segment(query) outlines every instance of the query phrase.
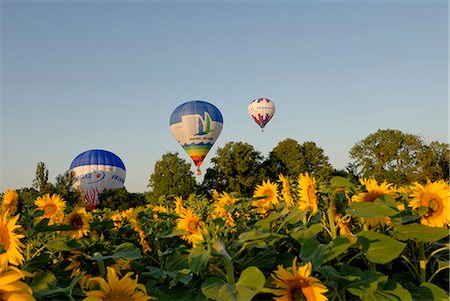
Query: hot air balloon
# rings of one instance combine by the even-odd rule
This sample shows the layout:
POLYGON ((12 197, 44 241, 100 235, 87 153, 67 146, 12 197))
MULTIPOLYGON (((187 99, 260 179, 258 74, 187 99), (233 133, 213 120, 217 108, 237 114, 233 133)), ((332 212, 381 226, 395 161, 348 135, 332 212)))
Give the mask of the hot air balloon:
POLYGON ((213 105, 205 101, 199 100, 195 100, 186 102, 178 106, 172 113, 170 117, 170 128, 172 133, 179 143, 191 158, 197 167, 197 174, 200 175, 201 173, 200 167, 209 151, 219 136, 221 132, 223 124, 223 118, 221 112, 213 105))
POLYGON ((274 102, 267 98, 259 98, 254 100, 249 104, 248 108, 248 112, 249 114, 257 124, 261 127, 262 132, 265 126, 272 118, 275 112, 275 107, 274 102))
POLYGON ((90 210, 94 209, 99 204, 98 197, 104 190, 121 188, 124 186, 126 170, 123 162, 118 156, 111 152, 105 150, 93 149, 84 152, 78 155, 72 162, 69 169, 75 173, 75 180, 73 186, 80 189, 87 205, 90 210))

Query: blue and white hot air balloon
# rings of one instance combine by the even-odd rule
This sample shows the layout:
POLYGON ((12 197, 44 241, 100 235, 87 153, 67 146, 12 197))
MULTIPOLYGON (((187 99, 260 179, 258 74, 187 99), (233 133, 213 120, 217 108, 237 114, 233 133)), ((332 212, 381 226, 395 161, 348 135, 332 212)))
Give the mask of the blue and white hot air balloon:
POLYGON ((201 174, 200 167, 209 151, 219 136, 223 126, 223 118, 219 109, 211 103, 201 100, 192 100, 184 103, 178 106, 171 114, 169 123, 172 134, 187 153, 197 167, 197 174, 201 174))
POLYGON ((126 172, 125 165, 119 157, 113 153, 105 150, 93 149, 84 152, 78 155, 72 162, 69 169, 75 173, 75 180, 73 186, 80 189, 87 205, 90 210, 94 209, 99 203, 98 198, 99 194, 108 189, 118 189, 124 186, 126 172))

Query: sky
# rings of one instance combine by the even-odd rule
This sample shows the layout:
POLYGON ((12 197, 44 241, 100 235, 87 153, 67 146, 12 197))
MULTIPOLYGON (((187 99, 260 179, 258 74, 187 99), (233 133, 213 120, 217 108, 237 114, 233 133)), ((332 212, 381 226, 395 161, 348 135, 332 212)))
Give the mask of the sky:
POLYGON ((291 138, 300 143, 311 141, 324 150, 334 168, 343 169, 350 163, 349 150, 358 142, 380 129, 394 129, 421 136, 425 142, 438 141, 448 143, 448 50, 449 2, 444 0, 416 1, 324 1, 63 1, 1 1, 1 164, 0 192, 31 186, 38 162, 44 162, 48 168, 50 182, 55 183, 56 176, 65 173, 76 156, 89 149, 104 149, 119 155, 126 167, 125 186, 129 192, 146 192, 155 164, 167 152, 176 153, 187 162, 192 162, 169 131, 169 115, 179 104, 191 100, 206 100, 220 109, 224 120, 222 132, 202 165, 203 174, 211 164, 210 159, 228 142, 244 142, 250 144, 265 157, 283 140, 291 138), (275 103, 276 113, 263 132, 247 113, 248 104, 255 98, 267 97, 275 103))

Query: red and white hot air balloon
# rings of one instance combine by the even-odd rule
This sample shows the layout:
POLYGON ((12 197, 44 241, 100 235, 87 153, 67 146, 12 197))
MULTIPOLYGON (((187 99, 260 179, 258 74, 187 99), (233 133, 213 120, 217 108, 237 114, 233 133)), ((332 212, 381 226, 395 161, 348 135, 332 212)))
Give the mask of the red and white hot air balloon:
POLYGON ((275 107, 274 102, 267 98, 257 98, 250 103, 248 107, 248 112, 255 122, 260 126, 262 131, 266 125, 273 117, 275 112, 275 107))

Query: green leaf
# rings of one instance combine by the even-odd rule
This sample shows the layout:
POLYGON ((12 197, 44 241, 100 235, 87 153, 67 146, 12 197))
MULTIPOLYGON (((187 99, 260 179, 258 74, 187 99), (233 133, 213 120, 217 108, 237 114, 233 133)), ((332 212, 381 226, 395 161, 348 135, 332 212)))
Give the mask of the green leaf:
POLYGON ((332 178, 330 183, 332 187, 342 187, 349 191, 356 192, 357 190, 356 186, 352 183, 346 178, 340 176, 336 176, 332 178))
POLYGON ((313 239, 316 235, 322 231, 322 225, 318 223, 316 223, 305 229, 303 226, 295 228, 290 232, 290 236, 296 240, 300 243, 304 243, 307 240, 313 239))
POLYGON ((284 220, 284 223, 288 223, 292 225, 293 225, 301 221, 304 216, 307 215, 307 211, 302 210, 297 206, 295 206, 295 207, 291 209, 291 211, 286 217, 284 220))
POLYGON ((102 255, 95 255, 89 258, 92 260, 98 261, 100 260, 111 259, 126 258, 135 260, 136 259, 141 259, 142 257, 139 247, 138 249, 134 244, 128 242, 124 243, 123 243, 116 248, 115 252, 111 255, 104 256, 102 255))
POLYGON ((406 244, 399 241, 389 236, 379 233, 371 231, 364 231, 357 234, 359 241, 362 245, 367 259, 372 262, 382 264, 388 263, 398 257, 402 252, 406 245, 406 244))
POLYGON ((399 301, 397 300, 413 301, 412 297, 408 290, 404 289, 400 284, 392 280, 389 280, 388 277, 380 273, 372 271, 364 271, 361 275, 360 281, 356 281, 348 286, 348 291, 354 295, 358 296, 361 300, 365 301, 386 300, 399 301))
POLYGON ((209 260, 211 255, 211 251, 209 248, 208 250, 203 247, 199 246, 199 247, 192 248, 188 256, 190 269, 193 273, 197 274, 201 272, 206 269, 209 260))
POLYGON ((339 236, 328 244, 320 244, 314 240, 309 240, 305 242, 302 246, 300 253, 300 258, 304 261, 311 261, 314 266, 320 266, 344 253, 352 244, 347 238, 339 236))
POLYGON ((250 231, 241 233, 238 238, 240 242, 245 242, 255 240, 265 239, 271 235, 271 233, 267 232, 260 232, 256 230, 252 230, 250 231))
POLYGON ((48 225, 49 221, 49 219, 48 218, 44 218, 36 225, 31 229, 28 239, 35 234, 40 232, 59 231, 67 231, 74 230, 75 228, 71 226, 63 224, 58 224, 48 225))
POLYGON ((373 202, 352 202, 346 212, 351 215, 357 217, 368 218, 391 217, 399 214, 398 210, 393 208, 391 202, 384 201, 389 199, 387 196, 385 199, 379 198, 373 202))
POLYGON ((265 282, 264 274, 256 267, 252 266, 247 268, 242 272, 238 281, 236 284, 236 288, 238 300, 243 301, 250 301, 255 295, 259 293, 264 286, 265 282))
POLYGON ((34 276, 31 283, 31 287, 34 291, 45 290, 49 288, 49 284, 52 283, 56 283, 57 280, 55 276, 52 272, 48 272, 44 273, 41 273, 34 276))
POLYGON ((216 300, 223 301, 240 301, 237 296, 237 293, 234 287, 227 283, 225 283, 219 290, 218 295, 218 299, 216 300))
POLYGON ((419 296, 414 296, 421 299, 419 300, 439 300, 446 301, 450 299, 448 294, 441 288, 433 284, 428 282, 423 282, 418 290, 418 292, 419 296))
POLYGON ((61 238, 59 239, 49 240, 45 245, 46 248, 52 252, 63 251, 71 251, 77 249, 79 249, 81 246, 72 240, 64 240, 61 238))
POLYGON ((202 293, 208 298, 208 299, 219 300, 219 291, 222 286, 226 283, 222 278, 215 277, 211 277, 209 278, 208 278, 202 283, 201 288, 202 293))
POLYGON ((441 239, 449 235, 449 231, 447 228, 431 227, 416 223, 404 225, 399 225, 395 227, 394 234, 395 237, 401 240, 413 239, 422 242, 433 242, 441 239))

